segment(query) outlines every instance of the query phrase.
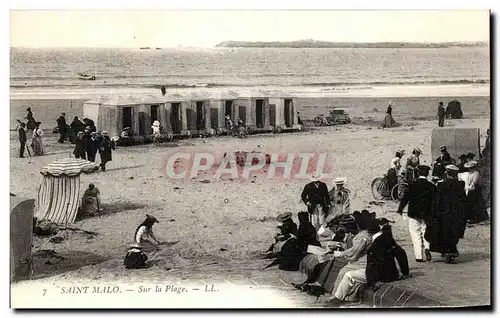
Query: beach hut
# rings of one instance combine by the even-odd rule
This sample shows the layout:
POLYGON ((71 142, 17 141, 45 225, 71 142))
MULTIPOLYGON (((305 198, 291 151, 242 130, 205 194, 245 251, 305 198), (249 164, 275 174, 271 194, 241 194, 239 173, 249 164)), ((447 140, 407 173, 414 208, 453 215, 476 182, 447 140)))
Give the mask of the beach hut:
POLYGON ((229 115, 232 121, 235 123, 240 116, 245 123, 246 115, 246 110, 245 106, 237 107, 235 102, 238 98, 239 94, 233 91, 219 91, 211 93, 210 98, 210 123, 209 127, 214 130, 224 132, 225 130, 225 119, 226 115, 229 115))
POLYGON ((440 150, 440 146, 445 145, 452 158, 454 158, 458 163, 458 157, 462 154, 466 154, 470 152, 475 154, 475 158, 479 160, 480 154, 480 133, 478 128, 448 128, 440 127, 432 130, 431 147, 431 153, 433 161, 441 155, 440 150))
POLYGON ((32 259, 31 254, 33 226, 33 220, 35 200, 11 196, 10 201, 10 281, 14 282, 31 278, 32 274, 32 259))
POLYGON ((238 99, 234 101, 235 106, 238 110, 238 116, 242 118, 247 128, 253 132, 269 132, 273 131, 273 127, 271 125, 269 113, 269 99, 268 94, 260 91, 247 91, 239 94, 238 99))
MULTIPOLYGON (((132 131, 133 135, 149 135, 152 133, 150 128, 151 124, 154 120, 162 118, 162 110, 164 103, 161 97, 149 95, 136 96, 128 95, 122 95, 120 96, 102 96, 96 99, 86 101, 83 106, 83 116, 91 119, 96 123, 96 127, 100 130, 107 130, 110 136, 118 136, 124 127, 130 127, 132 131)), ((165 120, 162 123, 167 124, 165 120)))
POLYGON ((95 163, 81 159, 69 158, 63 158, 41 168, 40 172, 43 176, 41 185, 38 192, 38 197, 36 210, 34 215, 39 221, 46 220, 56 223, 61 224, 73 223, 76 218, 80 201, 80 173, 92 173, 100 167, 95 163))
POLYGON ((191 103, 189 99, 189 96, 177 93, 176 93, 163 96, 164 107, 165 118, 164 116, 165 127, 168 127, 168 131, 171 132, 173 136, 186 136, 192 133, 188 130, 187 109, 191 107, 191 103))
POLYGON ((210 93, 198 92, 186 95, 186 116, 187 128, 191 133, 196 134, 200 134, 207 130, 211 128, 211 118, 210 114, 211 110, 211 97, 210 93))
POLYGON ((291 95, 287 94, 283 92, 277 92, 269 94, 269 115, 270 125, 273 126, 274 130, 278 132, 285 131, 299 130, 302 128, 298 123, 298 116, 296 107, 295 102, 295 97, 291 95))

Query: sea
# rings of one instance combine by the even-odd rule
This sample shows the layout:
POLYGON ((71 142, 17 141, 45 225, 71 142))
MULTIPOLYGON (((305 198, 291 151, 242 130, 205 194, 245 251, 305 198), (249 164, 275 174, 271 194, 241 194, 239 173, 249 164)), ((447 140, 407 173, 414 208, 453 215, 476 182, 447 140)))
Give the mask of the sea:
POLYGON ((56 48, 45 49, 37 48, 10 48, 10 89, 11 99, 88 98, 98 95, 114 93, 158 93, 163 85, 170 92, 216 90, 243 90, 282 91, 302 97, 334 96, 349 97, 468 96, 490 96, 490 55, 489 48, 479 47, 475 48, 306 48, 167 48, 160 49, 56 48), (78 79, 78 71, 97 77, 95 81, 78 79))

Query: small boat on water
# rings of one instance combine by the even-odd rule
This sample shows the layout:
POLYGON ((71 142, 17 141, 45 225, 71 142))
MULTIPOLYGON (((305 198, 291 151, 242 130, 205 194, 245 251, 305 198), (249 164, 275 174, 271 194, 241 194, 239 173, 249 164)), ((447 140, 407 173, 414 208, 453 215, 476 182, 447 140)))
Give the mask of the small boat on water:
POLYGON ((89 75, 86 73, 77 73, 79 77, 79 79, 86 80, 96 80, 96 77, 94 76, 89 75))

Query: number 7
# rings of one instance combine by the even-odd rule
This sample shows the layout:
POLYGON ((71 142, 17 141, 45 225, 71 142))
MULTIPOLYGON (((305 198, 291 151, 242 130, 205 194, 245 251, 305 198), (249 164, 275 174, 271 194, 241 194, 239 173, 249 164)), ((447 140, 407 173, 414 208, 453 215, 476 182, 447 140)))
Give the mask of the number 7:
POLYGON ((44 297, 47 291, 47 289, 43 289, 44 292, 43 295, 44 297))

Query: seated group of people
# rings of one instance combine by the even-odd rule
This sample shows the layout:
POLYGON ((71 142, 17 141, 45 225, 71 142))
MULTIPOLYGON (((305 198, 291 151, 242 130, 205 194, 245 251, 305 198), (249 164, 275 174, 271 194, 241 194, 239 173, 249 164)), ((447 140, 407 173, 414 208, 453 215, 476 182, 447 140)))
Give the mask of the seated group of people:
POLYGON ((267 250, 266 258, 275 257, 274 261, 265 268, 278 264, 281 270, 295 271, 299 270, 307 275, 307 279, 301 284, 291 284, 296 288, 307 293, 318 297, 325 293, 332 293, 328 304, 334 306, 359 300, 361 286, 378 288, 381 282, 389 282, 410 277, 407 254, 395 241, 392 235, 390 221, 384 218, 378 220, 375 214, 365 210, 348 214, 339 215, 328 222, 328 227, 318 233, 311 223, 307 212, 298 212, 299 227, 293 222, 291 213, 284 213, 277 217, 280 222, 280 234, 275 237, 275 243, 267 250), (396 265, 396 259, 400 267, 400 271, 396 265))

